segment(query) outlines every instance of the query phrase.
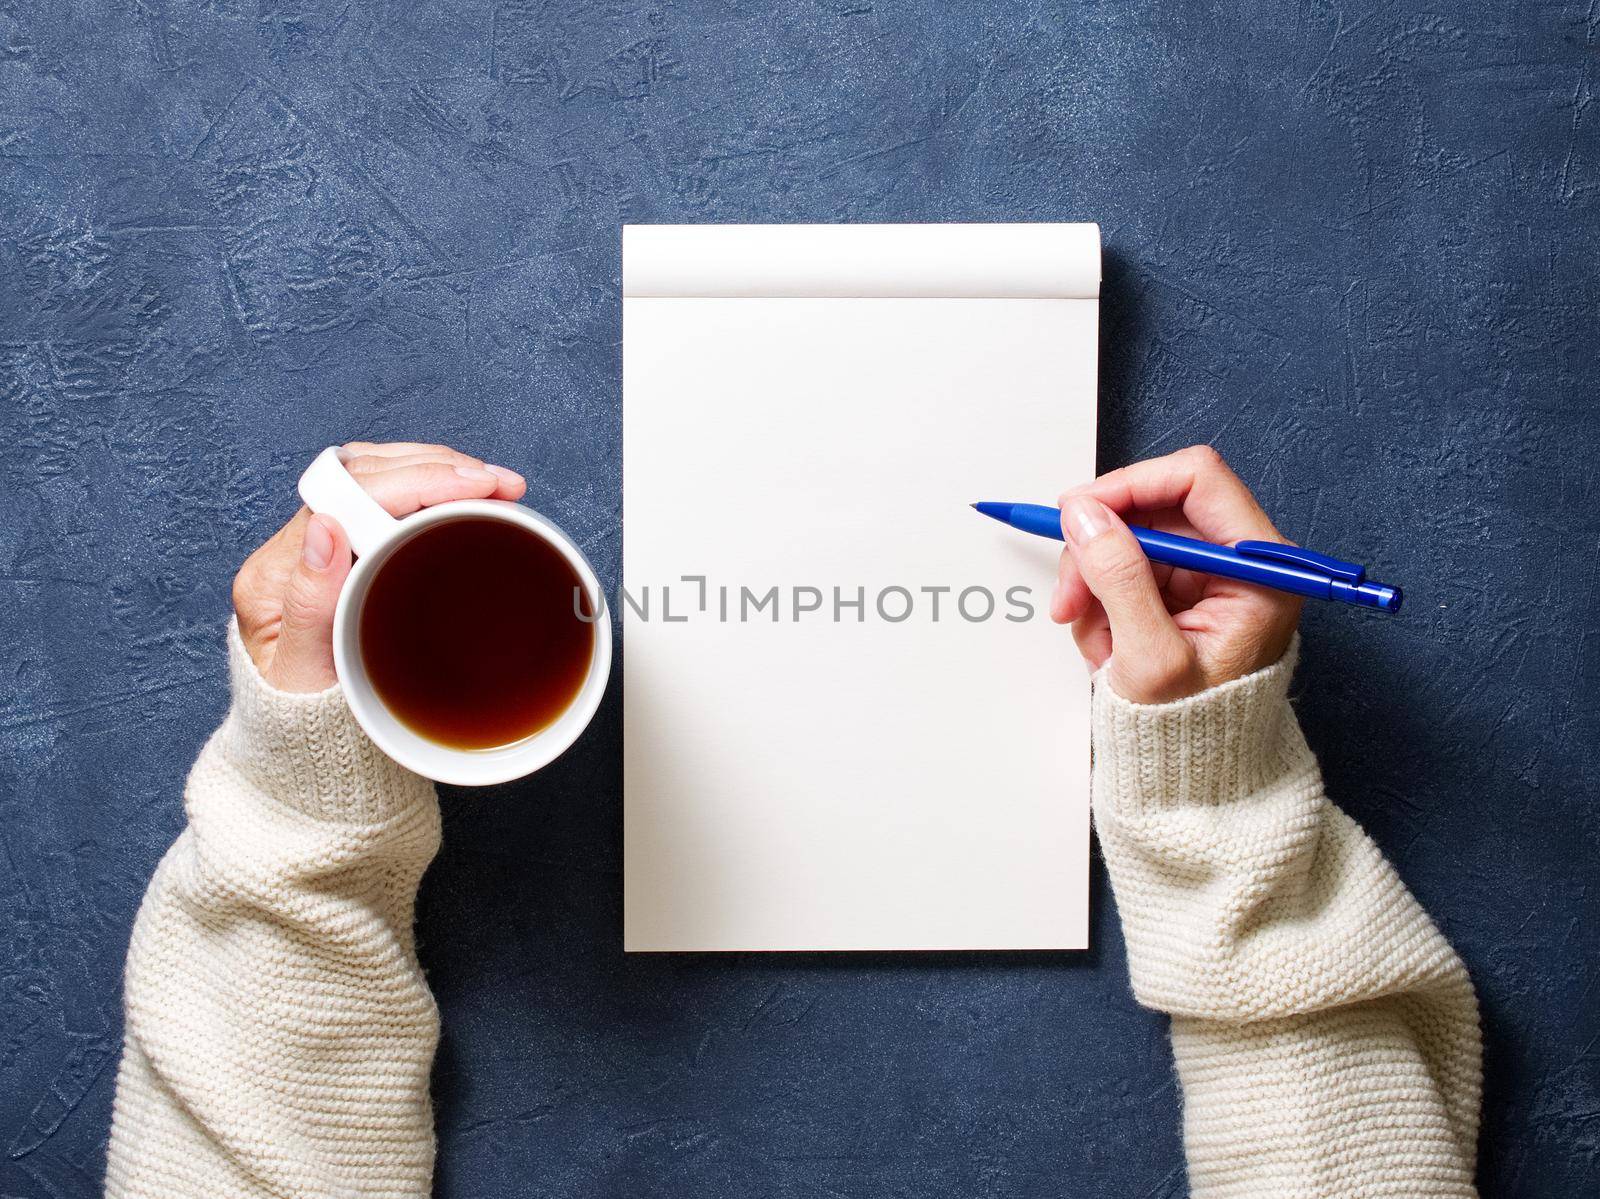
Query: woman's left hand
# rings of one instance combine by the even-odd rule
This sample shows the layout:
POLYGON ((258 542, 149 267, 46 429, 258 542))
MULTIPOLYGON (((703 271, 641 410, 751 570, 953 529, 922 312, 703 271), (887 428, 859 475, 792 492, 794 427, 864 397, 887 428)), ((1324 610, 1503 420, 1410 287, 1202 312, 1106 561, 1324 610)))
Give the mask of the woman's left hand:
MULTIPOLYGON (((318 692, 336 683, 331 629, 338 596, 353 561, 348 539, 336 521, 303 509, 246 560, 234 580, 232 596, 244 645, 268 684, 289 692, 318 692)), ((342 447, 344 465, 365 490, 392 516, 400 518, 428 506, 459 499, 518 499, 527 491, 524 479, 514 472, 440 445, 352 442, 342 447)))

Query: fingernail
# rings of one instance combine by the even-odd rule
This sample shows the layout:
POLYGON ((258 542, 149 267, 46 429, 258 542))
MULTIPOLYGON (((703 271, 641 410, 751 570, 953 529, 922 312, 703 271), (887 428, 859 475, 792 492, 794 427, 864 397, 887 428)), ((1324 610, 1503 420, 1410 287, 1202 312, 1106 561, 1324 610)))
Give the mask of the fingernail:
POLYGON ((1074 545, 1083 545, 1110 528, 1107 510, 1099 501, 1087 496, 1069 496, 1062 502, 1063 529, 1074 545))
POLYGON ((525 482, 524 478, 518 473, 510 469, 491 464, 487 466, 487 470, 503 481, 513 483, 521 483, 525 482))
POLYGON ((1064 593, 1064 582, 1058 578, 1053 588, 1049 607, 1049 611, 1052 616, 1061 609, 1064 593))
POLYGON ((454 472, 459 476, 478 483, 495 482, 497 477, 488 470, 475 467, 457 466, 454 472))
POLYGON ((326 525, 319 517, 313 516, 308 523, 303 541, 303 560, 312 570, 321 571, 328 566, 332 558, 334 547, 334 538, 326 525))

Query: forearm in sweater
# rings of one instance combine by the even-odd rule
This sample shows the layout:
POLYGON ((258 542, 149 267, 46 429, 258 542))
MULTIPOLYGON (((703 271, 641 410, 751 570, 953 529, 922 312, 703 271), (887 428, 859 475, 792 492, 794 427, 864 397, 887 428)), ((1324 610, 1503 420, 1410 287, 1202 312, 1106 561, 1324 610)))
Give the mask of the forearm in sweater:
POLYGON ((1124 927, 1134 991, 1141 1004, 1171 1013, 1174 1054, 1184 1094, 1185 1139, 1192 1192, 1199 1199, 1246 1196, 1298 1199, 1471 1196, 1481 1079, 1479 1026, 1473 988, 1459 959, 1364 832, 1326 799, 1319 771, 1286 698, 1296 649, 1266 670, 1176 703, 1142 706, 1120 699, 1100 676, 1094 698, 1094 804, 1097 828, 1124 927))
POLYGON ((186 787, 187 827, 163 859, 148 889, 133 932, 125 978, 126 1043, 117 1083, 107 1175, 108 1196, 147 1199, 240 1196, 424 1196, 429 1191, 434 1151, 427 1079, 437 1040, 437 1013, 413 952, 412 921, 417 882, 439 845, 438 808, 432 785, 388 761, 359 730, 337 688, 318 695, 286 694, 267 686, 230 628, 231 712, 195 763, 186 787))

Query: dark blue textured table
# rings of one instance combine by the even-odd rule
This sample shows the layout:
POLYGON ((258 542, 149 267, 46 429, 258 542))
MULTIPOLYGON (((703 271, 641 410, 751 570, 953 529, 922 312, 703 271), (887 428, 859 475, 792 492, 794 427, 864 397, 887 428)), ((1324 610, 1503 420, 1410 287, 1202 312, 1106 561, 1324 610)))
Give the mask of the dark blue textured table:
MULTIPOLYGON (((1594 618, 1600 212, 1597 8, 1581 3, 1171 3, 1055 5, 817 0, 772 5, 654 0, 281 3, 43 0, 0 6, 0 662, 0 1148, 0 1196, 58 1199, 97 1191, 120 1033, 119 968, 144 880, 180 826, 181 778, 226 704, 220 639, 232 569, 292 511, 292 478, 318 446, 356 436, 443 439, 529 473, 532 501, 574 532, 612 586, 620 564, 618 225, 631 221, 1100 220, 1106 243, 1102 466, 1209 440, 1227 453, 1293 538, 1364 561, 1410 596, 1399 620, 1317 608, 1307 614, 1299 709, 1337 797, 1373 834, 1467 960, 1482 996, 1488 1043, 1484 1194, 1573 1197, 1600 1188, 1600 842, 1594 814, 1600 649, 1594 618)), ((446 846, 423 889, 419 940, 447 1029, 435 1077, 442 1196, 1176 1196, 1186 1190, 1163 1020, 1134 1007, 1109 888, 1097 870, 1093 951, 1077 956, 624 957, 620 951, 620 726, 617 689, 578 751, 527 785, 445 796, 446 846)))

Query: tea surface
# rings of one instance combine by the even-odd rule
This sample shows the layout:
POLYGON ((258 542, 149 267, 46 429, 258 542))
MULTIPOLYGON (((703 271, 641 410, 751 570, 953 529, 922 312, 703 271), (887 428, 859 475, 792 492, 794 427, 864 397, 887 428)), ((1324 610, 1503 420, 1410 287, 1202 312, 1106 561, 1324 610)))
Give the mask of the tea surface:
POLYGON ((368 592, 360 615, 359 638, 368 677, 380 699, 400 721, 424 737, 455 749, 483 749, 514 743, 551 725, 571 703, 583 685, 594 650, 594 628, 575 613, 574 596, 582 593, 579 576, 556 548, 522 528, 495 520, 464 518, 432 526, 398 548, 381 567, 368 592))

